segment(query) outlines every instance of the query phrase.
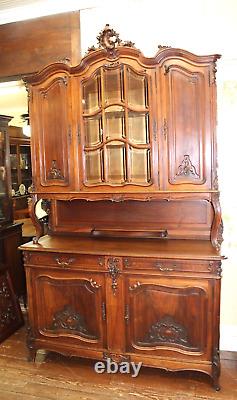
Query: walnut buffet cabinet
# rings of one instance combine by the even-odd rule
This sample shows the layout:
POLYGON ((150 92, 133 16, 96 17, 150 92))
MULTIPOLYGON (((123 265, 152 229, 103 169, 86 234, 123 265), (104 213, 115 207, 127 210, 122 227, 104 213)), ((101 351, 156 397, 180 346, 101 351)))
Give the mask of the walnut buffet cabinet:
POLYGON ((172 371, 187 370, 200 371, 210 376, 217 391, 220 371, 219 348, 219 324, 222 224, 218 190, 215 129, 216 121, 216 61, 220 55, 198 56, 183 50, 160 46, 155 58, 147 58, 129 42, 122 42, 116 32, 107 25, 98 37, 99 48, 92 47, 78 66, 71 67, 66 63, 53 63, 28 79, 32 141, 33 193, 31 207, 31 215, 37 229, 37 235, 32 242, 22 246, 27 278, 29 317, 28 343, 30 354, 34 360, 37 350, 54 351, 69 355, 100 359, 110 358, 118 362, 132 361, 172 371), (35 207, 38 199, 45 199, 50 218, 48 235, 42 236, 42 228, 35 215, 35 207))

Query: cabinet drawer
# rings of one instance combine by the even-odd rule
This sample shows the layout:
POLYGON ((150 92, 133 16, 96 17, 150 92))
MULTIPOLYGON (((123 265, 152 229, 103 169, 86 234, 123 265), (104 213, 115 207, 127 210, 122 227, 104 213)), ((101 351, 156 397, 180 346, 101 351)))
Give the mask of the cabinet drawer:
POLYGON ((123 260, 124 269, 154 270, 160 272, 210 272, 218 272, 218 266, 219 266, 218 262, 209 261, 178 260, 170 260, 151 258, 125 257, 123 260))
POLYGON ((44 266, 48 266, 60 268, 64 269, 71 268, 87 269, 89 267, 99 269, 97 270, 105 269, 105 256, 84 255, 78 254, 56 253, 42 253, 24 252, 24 261, 25 265, 29 264, 31 265, 44 266))

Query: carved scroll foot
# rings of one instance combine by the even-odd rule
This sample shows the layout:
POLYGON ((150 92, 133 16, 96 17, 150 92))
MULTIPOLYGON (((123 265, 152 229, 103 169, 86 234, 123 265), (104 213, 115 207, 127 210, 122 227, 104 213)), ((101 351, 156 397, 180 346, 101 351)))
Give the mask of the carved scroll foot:
POLYGON ((220 389, 219 380, 218 378, 217 380, 213 380, 213 387, 215 390, 216 391, 220 391, 221 387, 220 389))
POLYGON ((28 356, 27 360, 30 362, 31 361, 35 361, 36 354, 36 350, 34 346, 34 338, 33 336, 31 327, 28 324, 27 329, 27 334, 26 343, 28 350, 28 356))
POLYGON ((30 197, 28 208, 29 206, 29 211, 31 219, 36 231, 36 235, 37 236, 33 237, 33 242, 34 244, 38 244, 39 238, 44 235, 44 225, 37 217, 35 210, 37 202, 38 202, 37 195, 31 195, 31 199, 30 197))
POLYGON ((213 355, 212 366, 212 372, 213 388, 217 391, 221 390, 220 389, 219 381, 220 371, 220 361, 219 350, 217 349, 216 348, 213 355))

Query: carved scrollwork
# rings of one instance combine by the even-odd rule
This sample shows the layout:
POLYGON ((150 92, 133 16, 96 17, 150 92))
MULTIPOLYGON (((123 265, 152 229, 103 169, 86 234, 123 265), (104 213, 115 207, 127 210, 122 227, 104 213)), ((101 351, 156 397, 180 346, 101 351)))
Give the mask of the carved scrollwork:
POLYGON ((68 332, 72 332, 79 335, 87 337, 91 339, 97 339, 97 337, 89 332, 84 319, 82 315, 74 310, 72 308, 70 305, 65 305, 63 309, 56 312, 54 315, 51 326, 50 325, 50 330, 55 331, 62 330, 68 332))
POLYGON ((47 175, 47 178, 50 179, 64 180, 64 177, 61 171, 62 170, 57 167, 57 162, 56 160, 52 160, 51 167, 47 175))
POLYGON ((120 259, 111 257, 112 258, 108 258, 108 271, 110 276, 112 280, 112 285, 111 285, 114 296, 116 293, 118 284, 117 280, 120 273, 119 264, 120 266, 120 259))
POLYGON ((141 286, 141 284, 139 281, 135 283, 134 284, 129 286, 129 290, 131 291, 135 290, 141 286))
POLYGON ((41 203, 41 207, 43 211, 45 211, 48 216, 50 215, 51 207, 51 201, 47 199, 42 199, 41 203))
POLYGON ((189 342, 186 328, 182 325, 178 323, 174 320, 172 316, 167 315, 152 325, 148 332, 142 341, 139 341, 139 344, 146 345, 152 345, 160 343, 180 344, 186 346, 191 347, 191 344, 189 342))
POLYGON ((220 356, 219 349, 217 348, 215 348, 213 353, 212 364, 212 374, 213 384, 216 391, 219 391, 220 389, 219 382, 218 382, 220 374, 220 356))
POLYGON ((220 250, 222 242, 223 242, 223 222, 221 216, 221 211, 219 193, 212 193, 212 199, 211 197, 212 204, 214 211, 214 217, 211 230, 211 240, 212 244, 216 249, 218 251, 220 250))
POLYGON ((189 155, 187 154, 185 154, 183 159, 181 163, 178 168, 178 170, 176 176, 189 176, 191 175, 197 178, 199 178, 199 174, 198 176, 195 166, 192 163, 189 155))
POLYGON ((97 39, 99 46, 105 49, 112 55, 115 53, 115 48, 121 43, 121 39, 119 38, 119 34, 107 24, 106 24, 104 28, 99 34, 97 37, 97 39))
POLYGON ((25 264, 31 263, 30 262, 31 259, 32 253, 24 251, 23 254, 23 260, 25 264))
POLYGON ((212 273, 216 274, 221 277, 222 271, 221 264, 222 266, 221 261, 210 261, 209 263, 208 270, 212 273))
POLYGON ((209 71, 209 85, 215 85, 216 83, 216 74, 217 70, 216 66, 216 62, 214 61, 212 64, 211 69, 209 71))
POLYGON ((33 242, 34 244, 38 244, 39 239, 44 233, 44 223, 40 220, 38 218, 35 211, 36 205, 38 201, 37 195, 33 194, 29 200, 28 206, 31 219, 36 231, 36 235, 37 236, 33 237, 33 242))
POLYGON ((101 287, 101 285, 99 284, 91 278, 90 277, 89 281, 92 287, 97 289, 101 287))
POLYGON ((127 356, 122 354, 106 352, 103 352, 103 359, 110 359, 110 360, 119 364, 123 362, 130 362, 130 356, 127 356))

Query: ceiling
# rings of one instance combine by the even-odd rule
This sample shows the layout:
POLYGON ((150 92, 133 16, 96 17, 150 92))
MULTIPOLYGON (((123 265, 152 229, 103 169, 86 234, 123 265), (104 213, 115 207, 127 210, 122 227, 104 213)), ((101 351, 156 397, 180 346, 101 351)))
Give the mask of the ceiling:
POLYGON ((0 0, 0 24, 4 24, 12 22, 24 20, 49 15, 78 10, 81 10, 101 6, 101 3, 105 3, 98 0, 36 0, 0 0))
MULTIPOLYGON (((0 0, 0 25, 8 23, 20 21, 39 17, 49 15, 96 7, 100 6, 101 1, 95 0, 36 0, 0 0)), ((27 93, 24 85, 22 81, 14 81, 10 82, 0 83, 0 114, 14 116, 9 125, 19 126, 22 127, 23 121, 21 115, 28 112, 27 97, 27 93)))

